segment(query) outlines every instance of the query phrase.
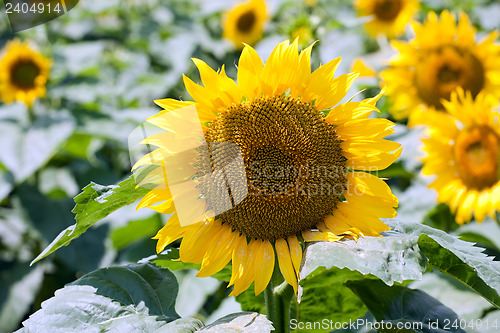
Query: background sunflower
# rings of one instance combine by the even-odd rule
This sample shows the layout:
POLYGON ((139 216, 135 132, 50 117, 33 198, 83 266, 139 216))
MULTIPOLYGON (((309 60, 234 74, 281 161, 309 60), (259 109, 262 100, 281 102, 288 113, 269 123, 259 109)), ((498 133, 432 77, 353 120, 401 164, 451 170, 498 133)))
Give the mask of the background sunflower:
POLYGON ((393 46, 397 49, 398 53, 392 60, 388 69, 382 71, 381 75, 387 86, 387 92, 392 103, 391 112, 394 117, 398 119, 410 117, 410 124, 420 123, 423 119, 420 113, 426 109, 432 109, 443 110, 442 99, 448 100, 453 92, 458 86, 470 92, 474 98, 481 91, 498 97, 500 93, 498 74, 500 67, 498 56, 500 49, 495 42, 498 32, 493 32, 488 35, 480 42, 476 42, 476 30, 471 24, 466 14, 462 12, 458 21, 455 20, 454 15, 447 11, 443 11, 439 17, 433 12, 429 13, 427 19, 423 24, 413 23, 416 37, 408 43, 400 42, 393 42, 393 46))
POLYGON ((36 98, 44 97, 46 93, 46 83, 49 76, 50 60, 31 48, 26 41, 23 43, 16 39, 7 43, 2 52, 2 56, 0 60, 0 97, 4 103, 10 103, 17 100, 30 106, 36 98))
POLYGON ((249 2, 239 4, 229 11, 225 13, 223 28, 223 37, 231 40, 237 49, 243 49, 244 43, 252 45, 262 38, 265 23, 268 19, 265 0, 250 0, 249 2))
POLYGON ((451 96, 450 101, 443 103, 445 109, 449 115, 437 112, 431 112, 427 115, 429 123, 433 125, 429 130, 430 137, 424 140, 424 150, 428 155, 424 158, 423 174, 438 176, 429 186, 435 189, 439 193, 438 200, 448 204, 452 212, 456 213, 456 221, 460 224, 470 221, 473 215, 477 221, 482 222, 487 215, 493 216, 498 209, 500 202, 498 194, 500 190, 499 171, 500 123, 499 125, 498 101, 482 93, 473 98, 471 93, 460 90, 451 96))
POLYGON ((367 16, 371 17, 370 21, 365 24, 366 31, 373 36, 376 36, 382 34, 390 37, 394 37, 403 33, 405 28, 415 15, 419 7, 419 2, 416 0, 356 0, 356 7, 360 16, 367 16))

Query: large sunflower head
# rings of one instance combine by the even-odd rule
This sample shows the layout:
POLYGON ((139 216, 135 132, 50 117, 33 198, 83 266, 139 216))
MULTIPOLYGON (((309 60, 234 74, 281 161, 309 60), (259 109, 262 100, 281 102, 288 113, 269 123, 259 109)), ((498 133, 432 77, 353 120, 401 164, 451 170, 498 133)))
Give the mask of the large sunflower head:
POLYGON ((250 0, 249 2, 240 4, 236 6, 225 14, 223 29, 223 36, 232 41, 237 49, 243 49, 244 43, 252 45, 261 39, 263 33, 264 25, 267 20, 266 3, 262 0, 250 0))
POLYGON ((10 103, 14 101, 18 101, 23 102, 30 106, 36 98, 45 96, 46 90, 46 82, 49 76, 50 60, 46 58, 28 46, 26 42, 22 43, 17 39, 7 43, 3 51, 2 57, 0 60, 0 99, 5 103, 10 103))
POLYGON ((456 221, 460 224, 467 222, 474 216, 477 221, 481 222, 487 214, 493 216, 500 203, 500 127, 498 110, 494 109, 498 103, 498 99, 491 98, 480 92, 474 100, 472 92, 460 89, 451 95, 450 101, 443 101, 443 106, 448 114, 441 112, 428 112, 429 138, 424 139, 424 150, 427 155, 424 159, 423 173, 427 175, 435 175, 436 179, 429 185, 439 193, 438 200, 449 205, 452 212, 456 213, 456 221))
POLYGON ((374 36, 382 34, 390 37, 394 37, 404 32, 405 27, 412 18, 419 7, 419 2, 416 0, 357 0, 355 4, 358 11, 359 16, 369 16, 373 18, 364 25, 368 33, 374 36))
POLYGON ((385 182, 369 172, 386 168, 400 155, 400 144, 383 139, 392 132, 394 124, 388 120, 368 118, 373 111, 377 111, 375 104, 379 96, 359 102, 338 103, 343 99, 357 74, 333 75, 341 59, 332 60, 311 73, 310 57, 312 45, 298 54, 298 40, 291 44, 284 42, 276 46, 265 65, 252 47, 246 45, 239 60, 237 83, 227 77, 223 68, 216 72, 199 59, 193 59, 201 74, 202 86, 184 76, 184 82, 187 90, 195 102, 183 102, 170 99, 155 101, 166 110, 147 121, 171 132, 156 134, 143 142, 160 147, 136 162, 135 168, 152 164, 160 166, 142 181, 154 183, 166 175, 168 186, 151 190, 140 203, 138 207, 149 207, 163 213, 175 213, 155 237, 158 241, 157 251, 161 251, 170 243, 182 237, 179 260, 202 264, 198 276, 209 276, 220 270, 232 260, 232 276, 233 294, 240 294, 254 282, 256 295, 263 291, 273 274, 276 258, 284 279, 296 289, 304 242, 321 241, 337 241, 344 237, 376 236, 389 228, 379 219, 394 217, 397 200, 385 182), (197 139, 190 140, 185 130, 173 130, 173 123, 184 123, 186 128, 194 128, 189 121, 180 120, 194 105, 203 127, 202 137, 208 144, 169 158, 174 151, 179 151, 179 144, 194 147, 197 139), (199 222, 184 226, 178 210, 187 206, 188 215, 198 210, 214 213, 199 222), (195 185, 181 186, 180 174, 187 180, 197 179, 195 185), (181 168, 179 163, 193 161, 181 168), (188 188, 194 193, 189 200, 188 188))
POLYGON ((387 87, 387 92, 393 104, 391 111, 395 118, 401 119, 410 116, 410 124, 420 123, 422 119, 421 111, 432 109, 445 111, 442 100, 449 100, 451 93, 460 87, 469 92, 474 98, 481 91, 500 97, 500 82, 499 78, 500 64, 500 47, 493 42, 498 36, 497 32, 490 33, 482 42, 475 42, 475 29, 471 24, 466 14, 462 13, 458 21, 448 11, 443 11, 440 17, 431 12, 424 24, 414 23, 416 37, 408 43, 398 42, 393 42, 393 46, 400 52, 392 61, 389 68, 381 73, 387 87))

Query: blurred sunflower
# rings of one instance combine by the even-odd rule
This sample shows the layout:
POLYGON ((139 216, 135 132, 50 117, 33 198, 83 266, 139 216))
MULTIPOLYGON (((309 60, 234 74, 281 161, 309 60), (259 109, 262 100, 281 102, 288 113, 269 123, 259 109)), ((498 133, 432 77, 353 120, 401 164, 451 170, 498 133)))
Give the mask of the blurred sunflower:
MULTIPOLYGON (((313 44, 298 54, 298 40, 291 44, 287 41, 276 46, 265 65, 252 47, 246 45, 239 58, 237 84, 225 74, 224 67, 217 73, 201 60, 195 59, 204 87, 184 76, 186 89, 196 102, 186 102, 169 99, 155 101, 166 110, 147 120, 164 129, 170 128, 165 117, 171 112, 186 106, 195 105, 204 128, 206 142, 230 142, 238 146, 242 155, 246 174, 241 177, 250 190, 244 200, 229 210, 198 223, 181 226, 169 189, 153 189, 143 198, 138 207, 149 207, 163 213, 174 214, 156 236, 158 252, 177 239, 182 238, 179 254, 181 261, 202 264, 198 276, 205 277, 220 271, 232 260, 232 277, 229 285, 234 285, 233 296, 242 293, 254 282, 256 296, 266 288, 274 271, 276 261, 285 280, 297 291, 297 281, 302 258, 302 241, 337 241, 344 237, 377 236, 389 228, 379 219, 394 217, 398 201, 384 181, 369 173, 354 170, 377 170, 386 168, 398 158, 401 151, 400 144, 382 139, 393 132, 393 124, 390 120, 368 118, 373 111, 378 111, 375 104, 380 96, 360 102, 338 103, 344 98, 357 74, 353 73, 333 78, 340 58, 331 61, 311 73, 310 56, 313 44), (277 175, 274 171, 284 170, 300 171, 277 175), (276 187, 288 190, 272 192, 276 187)), ((138 161, 134 168, 150 165, 169 152, 164 148, 169 133, 149 137, 144 142, 160 147, 138 161)), ((223 144, 219 151, 212 151, 210 156, 212 160, 232 154, 223 144)), ((200 189, 202 195, 206 188, 202 183, 200 189)), ((225 184, 219 190, 226 191, 225 184)))
POLYGON ((423 120, 421 111, 428 109, 444 110, 442 99, 449 100, 451 93, 459 87, 471 92, 474 98, 481 91, 500 97, 500 47, 493 43, 498 36, 496 31, 489 34, 480 44, 475 41, 475 30, 472 26, 466 14, 462 12, 457 24, 453 15, 447 11, 443 11, 440 18, 433 12, 429 13, 428 18, 424 24, 417 23, 413 25, 416 35, 415 39, 409 43, 393 42, 393 46, 400 52, 391 62, 390 67, 381 73, 387 87, 387 93, 393 105, 391 111, 394 117, 398 119, 409 117, 410 125, 421 123, 423 120))
POLYGON ((292 40, 298 39, 300 47, 305 47, 311 44, 314 40, 314 33, 313 29, 309 20, 305 20, 299 19, 291 28, 289 34, 292 40))
POLYGON ((266 3, 262 0, 250 0, 249 2, 240 4, 236 6, 225 14, 223 29, 223 37, 231 40, 237 49, 242 49, 244 45, 243 43, 252 45, 261 39, 263 33, 264 25, 267 20, 266 3))
POLYGON ((30 106, 36 98, 45 96, 46 90, 45 86, 49 75, 50 63, 51 61, 29 47, 27 42, 22 43, 16 39, 7 43, 3 51, 2 59, 0 59, 0 99, 5 103, 10 103, 17 100, 30 106))
POLYGON ((500 135, 499 112, 493 109, 498 104, 498 100, 482 93, 478 94, 475 99, 470 91, 465 92, 460 87, 457 92, 452 93, 450 101, 443 101, 443 106, 448 114, 441 112, 427 112, 430 138, 423 139, 424 145, 424 150, 427 154, 424 160, 423 173, 427 175, 436 175, 437 179, 429 185, 439 193, 438 201, 448 204, 453 213, 456 213, 456 222, 460 224, 470 221, 473 213, 476 220, 481 222, 488 213, 493 217, 500 204, 500 176, 499 171, 500 135))
POLYGON ((370 16, 374 18, 365 24, 365 27, 368 33, 374 36, 382 34, 389 37, 393 37, 403 33, 406 26, 419 8, 419 2, 416 0, 357 0, 355 6, 358 11, 359 16, 370 16))

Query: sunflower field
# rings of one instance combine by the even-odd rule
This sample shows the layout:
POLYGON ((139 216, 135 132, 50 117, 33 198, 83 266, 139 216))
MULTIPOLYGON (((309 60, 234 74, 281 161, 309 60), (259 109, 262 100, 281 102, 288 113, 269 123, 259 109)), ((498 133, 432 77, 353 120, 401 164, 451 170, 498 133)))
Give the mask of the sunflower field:
POLYGON ((0 332, 432 332, 500 332, 500 19, 500 2, 493 0, 4 0, 0 10, 0 321, 0 332))

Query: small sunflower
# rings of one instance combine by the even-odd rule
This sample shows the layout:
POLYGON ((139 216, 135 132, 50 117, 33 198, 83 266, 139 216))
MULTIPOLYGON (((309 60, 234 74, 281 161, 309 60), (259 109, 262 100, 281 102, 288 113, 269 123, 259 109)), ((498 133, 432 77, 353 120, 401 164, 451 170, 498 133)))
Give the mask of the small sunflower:
POLYGON ((50 60, 46 58, 28 46, 27 42, 22 43, 17 39, 7 43, 3 51, 2 57, 0 60, 0 99, 5 103, 10 103, 17 100, 30 106, 36 98, 44 97, 46 93, 46 82, 49 76, 50 60))
POLYGON ((311 44, 314 40, 314 32, 312 27, 311 26, 310 22, 303 20, 305 21, 299 21, 292 27, 290 31, 290 35, 292 40, 298 39, 299 41, 299 45, 302 46, 307 46, 311 44))
POLYGON ((229 39, 234 43, 236 48, 242 49, 244 45, 243 43, 252 45, 261 39, 263 33, 264 25, 267 20, 266 3, 262 0, 250 0, 249 2, 238 5, 231 10, 227 12, 223 26, 223 37, 229 39))
MULTIPOLYGON (((155 101, 166 110, 147 120, 166 131, 170 128, 166 117, 173 112, 179 112, 175 119, 180 119, 181 108, 195 105, 202 124, 206 143, 230 143, 241 152, 244 173, 239 180, 249 187, 245 198, 238 198, 241 189, 231 187, 231 202, 239 202, 231 208, 197 223, 182 226, 169 188, 153 189, 143 198, 138 207, 149 207, 161 213, 174 214, 156 236, 158 252, 177 239, 182 238, 179 252, 181 261, 202 264, 198 276, 203 277, 213 275, 232 261, 232 277, 229 285, 235 285, 231 295, 239 295, 254 282, 255 294, 261 293, 267 286, 273 273, 276 261, 285 280, 297 291, 297 281, 302 258, 302 242, 325 241, 337 241, 344 237, 377 236, 389 228, 379 219, 394 217, 398 201, 384 181, 364 170, 374 171, 386 168, 397 159, 401 151, 400 144, 382 139, 393 132, 393 124, 390 120, 368 118, 373 111, 378 111, 375 104, 380 96, 362 101, 338 104, 345 96, 357 74, 345 74, 335 78, 334 73, 340 62, 340 58, 331 61, 311 73, 310 56, 313 44, 298 54, 298 40, 291 44, 287 41, 277 45, 264 65, 255 50, 248 45, 243 49, 238 65, 237 84, 225 74, 224 68, 216 72, 199 59, 195 59, 204 87, 184 76, 186 89, 196 102, 186 102, 167 99, 155 101), (272 191, 277 188, 286 191, 272 191)), ((167 163, 162 157, 169 155, 169 142, 173 131, 149 137, 143 142, 160 147, 140 159, 133 168, 167 163)), ((209 163, 186 166, 181 173, 189 167, 199 175, 212 172, 214 163, 221 163, 235 152, 231 145, 216 146, 209 154, 209 163)), ((193 189, 197 196, 214 197, 211 192, 221 193, 227 191, 225 181, 221 186, 201 180, 199 186, 193 189)), ((165 171, 152 172, 144 181, 154 183, 165 171)), ((186 140, 183 130, 179 142, 186 140)), ((229 169, 235 167, 230 163, 226 163, 229 169)), ((218 204, 208 202, 210 208, 218 204)))
POLYGON ((360 16, 370 16, 374 18, 365 24, 365 27, 368 33, 374 36, 382 34, 392 38, 403 33, 406 26, 419 8, 419 2, 416 0, 357 0, 355 4, 356 7, 360 16))
POLYGON ((410 125, 422 122, 422 111, 429 109, 444 110, 442 100, 449 100, 451 93, 459 87, 470 92, 474 98, 481 91, 500 97, 500 47, 493 43, 498 36, 497 32, 490 33, 482 42, 476 43, 475 38, 475 30, 472 26, 466 14, 462 13, 457 23, 453 15, 447 11, 443 11, 440 18, 433 12, 429 13, 428 18, 424 24, 415 23, 414 28, 416 35, 415 39, 409 43, 393 42, 393 46, 400 52, 392 61, 390 67, 381 73, 387 87, 387 92, 389 99, 393 104, 391 111, 394 117, 398 119, 409 117, 410 125))
POLYGON ((472 214, 479 223, 489 214, 493 217, 500 204, 500 165, 499 161, 500 145, 500 129, 499 118, 500 114, 495 108, 499 101, 480 92, 474 100, 472 93, 459 88, 456 92, 452 93, 450 101, 443 101, 443 106, 448 113, 430 111, 427 115, 429 127, 429 138, 423 139, 426 156, 423 160, 424 164, 422 172, 426 175, 434 175, 438 177, 428 186, 435 189, 439 195, 437 201, 448 204, 453 213, 456 213, 456 222, 462 224, 471 220, 472 214))

